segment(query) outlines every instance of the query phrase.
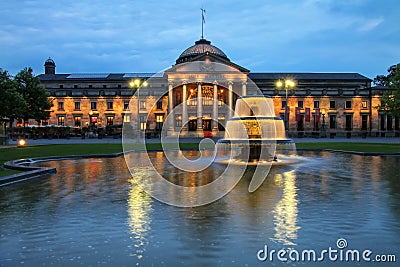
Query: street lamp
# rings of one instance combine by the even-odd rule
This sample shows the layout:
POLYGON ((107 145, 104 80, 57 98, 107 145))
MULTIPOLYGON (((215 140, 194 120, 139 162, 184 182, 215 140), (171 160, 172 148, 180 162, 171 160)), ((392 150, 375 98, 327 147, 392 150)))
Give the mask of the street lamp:
POLYGON ((92 130, 93 126, 92 118, 93 114, 93 112, 94 111, 90 110, 89 115, 89 119, 90 125, 89 123, 90 127, 90 130, 92 130))
POLYGON ((322 118, 322 137, 326 137, 326 128, 325 117, 326 113, 325 109, 323 109, 321 110, 322 118))
POLYGON ((141 135, 140 114, 140 90, 141 86, 146 87, 148 86, 148 82, 146 80, 142 81, 141 79, 137 78, 133 80, 132 79, 129 83, 129 85, 132 89, 136 88, 137 100, 137 110, 138 114, 137 125, 137 137, 139 141, 141 135))
POLYGON ((280 89, 281 88, 285 88, 286 103, 285 108, 285 121, 284 119, 285 127, 286 131, 288 132, 289 128, 288 107, 288 91, 289 89, 293 89, 295 86, 295 81, 294 81, 290 79, 287 79, 283 81, 282 80, 278 80, 276 83, 276 87, 280 89))
POLYGON ((19 138, 17 142, 17 147, 20 147, 18 148, 23 147, 25 146, 27 142, 26 143, 26 139, 22 138, 19 138))

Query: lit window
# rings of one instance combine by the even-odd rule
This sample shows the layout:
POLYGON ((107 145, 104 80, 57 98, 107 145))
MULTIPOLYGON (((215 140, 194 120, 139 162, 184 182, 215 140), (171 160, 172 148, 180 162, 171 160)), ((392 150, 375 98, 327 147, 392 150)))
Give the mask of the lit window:
POLYGON ((112 116, 108 116, 107 119, 107 125, 113 125, 113 123, 114 117, 112 116))
POLYGON ((179 115, 177 116, 176 117, 175 121, 176 123, 176 127, 181 127, 182 125, 182 117, 183 116, 179 115))
POLYGON ((49 122, 47 121, 49 120, 42 120, 41 123, 42 126, 47 126, 49 122))
POLYGON ((218 98, 218 105, 221 106, 225 103, 225 99, 224 95, 219 95, 218 98))
POLYGON ((368 101, 362 101, 362 107, 363 109, 367 109, 368 107, 368 101))
POLYGON ((74 118, 74 124, 76 127, 80 127, 81 125, 81 116, 77 116, 75 117, 74 118))
POLYGON ((58 116, 58 125, 60 126, 64 126, 65 120, 65 116, 58 116))
POLYGON ((140 115, 139 120, 140 118, 140 129, 142 130, 146 130, 147 127, 146 122, 146 115, 140 115))
POLYGON ((163 122, 163 117, 165 116, 161 115, 157 115, 156 118, 156 122, 163 122))
POLYGON ((190 106, 196 106, 197 104, 197 98, 192 98, 188 100, 187 101, 187 105, 190 106))
POLYGON ((124 114, 123 117, 123 122, 127 123, 131 121, 131 114, 124 114))
POLYGON ((156 115, 156 130, 161 130, 163 125, 164 115, 156 115))

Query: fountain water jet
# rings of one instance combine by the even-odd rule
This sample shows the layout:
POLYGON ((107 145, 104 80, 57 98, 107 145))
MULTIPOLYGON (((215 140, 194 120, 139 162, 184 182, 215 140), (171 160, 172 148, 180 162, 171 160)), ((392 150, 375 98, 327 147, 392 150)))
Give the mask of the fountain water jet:
POLYGON ((217 162, 252 165, 269 164, 275 165, 280 164, 287 164, 293 162, 289 157, 296 154, 295 144, 292 140, 287 138, 283 120, 275 116, 273 100, 269 97, 259 96, 246 96, 238 98, 235 108, 235 113, 233 117, 227 121, 224 139, 219 140, 217 144, 217 162))

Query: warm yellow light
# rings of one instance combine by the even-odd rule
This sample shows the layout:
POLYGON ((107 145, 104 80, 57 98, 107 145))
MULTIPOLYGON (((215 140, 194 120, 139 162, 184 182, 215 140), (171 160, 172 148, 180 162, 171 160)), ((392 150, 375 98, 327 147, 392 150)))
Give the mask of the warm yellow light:
POLYGON ((140 79, 135 79, 134 81, 134 85, 136 85, 138 87, 140 84, 140 79))
POLYGON ((321 114, 323 115, 327 114, 326 113, 325 109, 321 109, 321 114))
POLYGON ((134 81, 130 81, 129 84, 129 85, 132 89, 135 85, 134 81))
POLYGON ((93 111, 91 110, 89 113, 90 117, 91 116, 93 115, 93 111))
POLYGON ((279 79, 276 83, 276 87, 279 88, 281 88, 283 85, 282 81, 280 80, 279 79))
POLYGON ((220 92, 223 93, 224 91, 225 90, 221 89, 220 92))
POLYGON ((18 147, 22 147, 26 145, 26 140, 22 138, 18 140, 18 144, 17 145, 18 147))
POLYGON ((285 81, 285 86, 288 87, 293 88, 295 86, 295 82, 289 79, 285 81))
POLYGON ((148 86, 148 82, 146 81, 144 81, 142 85, 143 87, 147 87, 148 86))

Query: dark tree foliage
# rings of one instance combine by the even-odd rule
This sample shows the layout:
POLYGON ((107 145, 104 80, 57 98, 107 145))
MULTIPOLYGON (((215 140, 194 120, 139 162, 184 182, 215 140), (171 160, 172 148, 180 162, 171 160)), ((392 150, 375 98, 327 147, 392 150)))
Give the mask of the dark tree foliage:
POLYGON ((393 116, 400 117, 400 63, 389 67, 387 75, 380 75, 376 76, 374 80, 374 84, 384 86, 388 88, 388 91, 384 93, 381 100, 381 104, 376 107, 378 110, 382 110, 393 115, 393 116))
POLYGON ((33 75, 33 70, 30 68, 25 68, 18 73, 14 78, 17 87, 17 91, 20 93, 27 104, 27 108, 24 113, 23 118, 25 121, 29 119, 35 119, 38 123, 41 120, 47 120, 50 116, 49 111, 52 105, 48 98, 48 92, 40 85, 40 81, 37 77, 33 75))
POLYGON ((23 117, 27 109, 27 104, 25 100, 21 94, 17 91, 15 82, 6 70, 0 69, 0 119, 6 120, 10 120, 11 124, 14 119, 23 117))

